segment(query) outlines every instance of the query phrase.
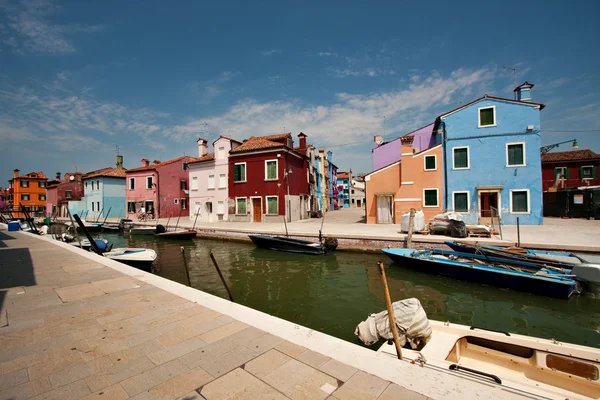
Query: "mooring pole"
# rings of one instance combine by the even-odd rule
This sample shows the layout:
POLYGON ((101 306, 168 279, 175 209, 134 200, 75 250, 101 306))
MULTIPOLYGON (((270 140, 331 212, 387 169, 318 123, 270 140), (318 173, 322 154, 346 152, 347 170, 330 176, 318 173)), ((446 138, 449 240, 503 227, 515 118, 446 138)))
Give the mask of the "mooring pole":
POLYGON ((377 263, 378 265, 384 290, 390 325, 392 332, 396 350, 398 358, 401 360, 403 359, 396 325, 390 296, 385 273, 383 262, 379 261, 377 263))
POLYGON ((517 217, 517 239, 518 239, 517 243, 517 247, 520 247, 520 230, 519 217, 517 217))
POLYGON ((103 225, 105 224, 108 217, 112 209, 112 207, 109 207, 109 209, 103 221, 103 225))
POLYGON ((96 243, 85 227, 79 216, 75 213, 73 217, 74 217, 81 229, 89 241, 91 246, 96 254, 101 255, 102 255, 102 253, 98 247, 96 243))
POLYGON ((227 292, 230 300, 234 303, 234 300, 231 292, 222 274, 215 258, 211 250, 210 255, 210 257, 212 261, 227 292))
POLYGON ((185 250, 183 246, 181 246, 180 249, 183 259, 185 270, 188 282, 188 286, 192 287, 191 286, 191 283, 188 266, 187 267, 187 262, 185 256, 185 250))
POLYGON ((412 238, 414 226, 414 219, 416 210, 413 208, 411 208, 410 211, 409 225, 408 229, 407 240, 406 248, 411 248, 412 242, 412 238))
POLYGON ((195 226, 197 221, 198 215, 199 217, 200 210, 198 209, 196 213, 196 215, 192 230, 195 230, 195 226))

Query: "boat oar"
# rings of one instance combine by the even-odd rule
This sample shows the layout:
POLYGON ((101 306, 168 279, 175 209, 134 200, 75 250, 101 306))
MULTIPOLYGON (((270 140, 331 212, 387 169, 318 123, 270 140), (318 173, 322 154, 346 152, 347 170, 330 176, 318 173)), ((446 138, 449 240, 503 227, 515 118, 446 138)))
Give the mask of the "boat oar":
POLYGON ((180 210, 177 221, 175 229, 176 232, 177 230, 178 224, 180 219, 181 213, 181 208, 180 210))
POLYGON ((97 217, 95 221, 96 222, 98 222, 100 217, 101 217, 102 213, 104 208, 102 206, 102 210, 101 208, 100 212, 97 217))
POLYGON ((403 359, 396 325, 391 301, 386 278, 383 262, 379 261, 377 263, 379 269, 384 290, 387 308, 389 317, 390 325, 392 332, 398 358, 401 360, 403 359))
POLYGON ((222 274, 215 258, 211 250, 210 255, 210 257, 212 261, 227 292, 229 297, 230 301, 235 302, 233 298, 232 294, 222 274))
POLYGON ((188 282, 188 286, 192 287, 191 286, 191 283, 188 266, 187 267, 187 262, 185 256, 185 250, 183 246, 181 246, 180 249, 183 259, 185 270, 188 282))

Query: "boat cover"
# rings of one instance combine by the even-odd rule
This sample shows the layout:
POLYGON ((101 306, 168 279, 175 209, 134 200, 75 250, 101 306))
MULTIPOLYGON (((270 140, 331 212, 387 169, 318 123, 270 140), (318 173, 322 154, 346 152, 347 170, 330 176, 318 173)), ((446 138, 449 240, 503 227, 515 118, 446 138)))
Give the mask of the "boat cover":
MULTIPOLYGON (((403 300, 392 303, 396 325, 399 337, 400 345, 403 346, 408 342, 413 349, 418 348, 421 343, 427 343, 431 337, 432 329, 430 325, 426 314, 418 299, 412 298, 403 300)), ((359 339, 368 346, 379 341, 380 338, 386 339, 393 339, 393 335, 391 330, 387 310, 376 314, 371 314, 366 320, 362 322, 356 327, 355 332, 359 339)))

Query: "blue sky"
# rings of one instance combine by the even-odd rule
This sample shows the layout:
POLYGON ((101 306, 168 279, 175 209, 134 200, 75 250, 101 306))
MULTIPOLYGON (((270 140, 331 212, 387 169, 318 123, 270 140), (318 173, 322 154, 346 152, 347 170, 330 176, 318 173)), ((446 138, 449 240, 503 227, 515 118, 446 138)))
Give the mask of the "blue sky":
POLYGON ((166 160, 184 154, 197 155, 196 138, 229 135, 237 139, 286 131, 307 133, 310 143, 333 150, 334 162, 342 169, 352 168, 354 172, 369 172, 373 135, 397 136, 432 122, 438 114, 486 94, 512 98, 513 75, 502 66, 516 66, 518 84, 526 80, 534 83, 533 100, 548 105, 541 113, 544 144, 576 138, 580 147, 600 151, 600 79, 597 74, 600 3, 587 1, 420 2, 385 2, 373 3, 345 1, 294 2, 100 1, 0 0, 0 185, 5 186, 15 167, 25 172, 42 170, 52 177, 55 172, 88 171, 114 164, 117 144, 128 168, 139 166, 141 158, 166 160), (561 133, 553 130, 593 130, 597 132, 561 133))

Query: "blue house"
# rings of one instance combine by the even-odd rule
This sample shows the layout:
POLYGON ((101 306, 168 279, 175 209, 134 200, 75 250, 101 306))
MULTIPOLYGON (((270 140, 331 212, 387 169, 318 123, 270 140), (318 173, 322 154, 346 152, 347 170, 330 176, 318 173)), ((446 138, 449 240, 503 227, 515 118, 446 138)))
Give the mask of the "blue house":
POLYGON ((117 168, 110 167, 88 173, 83 177, 84 187, 84 196, 86 204, 87 214, 87 220, 105 218, 110 211, 109 217, 114 218, 126 218, 126 171, 123 167, 123 160, 122 156, 117 156, 117 168))
POLYGON ((513 225, 517 223, 533 225, 542 224, 542 184, 540 150, 540 112, 545 105, 532 102, 530 94, 533 84, 526 82, 515 89, 516 100, 493 97, 486 95, 438 117, 436 121, 437 132, 442 134, 444 157, 444 209, 460 212, 466 224, 488 224, 499 214, 502 225, 513 225))
POLYGON ((350 208, 350 198, 351 176, 351 171, 347 172, 342 172, 338 173, 337 177, 338 195, 338 200, 340 207, 346 208, 350 208))

